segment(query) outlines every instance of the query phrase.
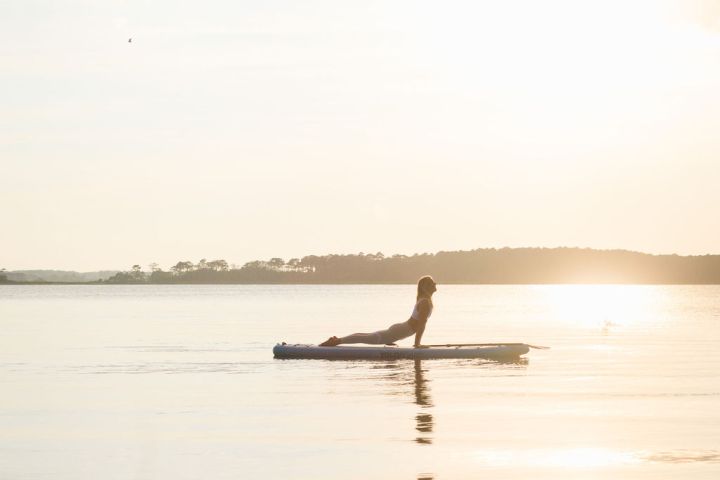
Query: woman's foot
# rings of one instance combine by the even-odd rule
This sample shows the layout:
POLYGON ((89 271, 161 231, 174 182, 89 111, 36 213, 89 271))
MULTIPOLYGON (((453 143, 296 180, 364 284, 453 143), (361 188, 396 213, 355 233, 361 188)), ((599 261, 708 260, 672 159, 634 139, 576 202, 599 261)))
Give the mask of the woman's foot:
POLYGON ((336 346, 340 344, 341 340, 336 336, 332 336, 328 340, 318 345, 321 346, 336 346))

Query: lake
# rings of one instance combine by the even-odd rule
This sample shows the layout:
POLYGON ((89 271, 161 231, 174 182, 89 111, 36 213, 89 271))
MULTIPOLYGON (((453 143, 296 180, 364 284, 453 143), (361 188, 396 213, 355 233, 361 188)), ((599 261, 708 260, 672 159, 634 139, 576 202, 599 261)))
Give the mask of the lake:
POLYGON ((720 475, 720 286, 633 286, 597 285, 505 286, 439 284, 423 343, 524 342, 552 347, 548 350, 532 350, 518 363, 499 363, 485 360, 363 361, 277 360, 270 353, 275 342, 318 343, 329 336, 377 330, 408 318, 414 303, 415 285, 270 286, 244 285, 217 286, 0 285, 0 479, 8 479, 364 479, 554 479, 718 479, 720 475))

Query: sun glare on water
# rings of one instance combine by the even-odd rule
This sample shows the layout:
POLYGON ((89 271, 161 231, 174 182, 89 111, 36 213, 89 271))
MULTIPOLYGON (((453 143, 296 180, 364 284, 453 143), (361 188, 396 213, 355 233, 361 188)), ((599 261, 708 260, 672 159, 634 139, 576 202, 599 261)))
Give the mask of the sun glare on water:
POLYGON ((557 320, 590 328, 608 328, 620 326, 636 326, 640 324, 658 321, 659 307, 663 298, 659 287, 647 285, 548 285, 537 287, 545 298, 551 313, 557 320))

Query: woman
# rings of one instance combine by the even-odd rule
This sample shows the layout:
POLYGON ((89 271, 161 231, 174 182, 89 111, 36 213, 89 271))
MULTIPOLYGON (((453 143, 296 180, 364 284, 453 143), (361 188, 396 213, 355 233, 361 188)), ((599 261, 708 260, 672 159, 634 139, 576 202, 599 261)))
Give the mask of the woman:
POLYGON ((436 291, 436 282, 429 276, 424 276, 418 280, 416 303, 410 318, 405 322, 395 324, 387 329, 370 333, 356 333, 340 338, 333 336, 319 346, 334 346, 342 344, 360 343, 373 344, 390 344, 415 334, 414 346, 419 348, 426 324, 433 310, 432 296, 436 291))

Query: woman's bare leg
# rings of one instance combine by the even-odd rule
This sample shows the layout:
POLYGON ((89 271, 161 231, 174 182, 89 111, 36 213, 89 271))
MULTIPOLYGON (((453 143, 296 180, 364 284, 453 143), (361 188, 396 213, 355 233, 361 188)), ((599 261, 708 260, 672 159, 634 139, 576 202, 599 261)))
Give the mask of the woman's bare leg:
POLYGON ((378 344, 381 340, 377 333, 355 333, 350 335, 340 338, 340 343, 345 344, 365 343, 366 344, 378 344))
POLYGON ((383 343, 382 338, 377 332, 372 333, 356 333, 343 337, 339 338, 335 336, 330 337, 329 339, 319 345, 320 346, 334 346, 342 344, 353 344, 357 343, 374 344, 379 344, 383 343))

